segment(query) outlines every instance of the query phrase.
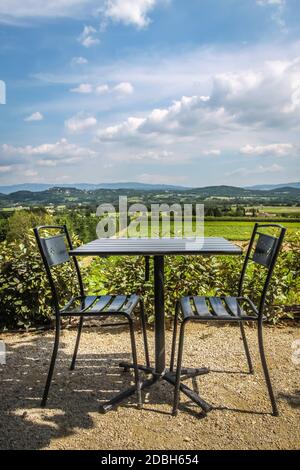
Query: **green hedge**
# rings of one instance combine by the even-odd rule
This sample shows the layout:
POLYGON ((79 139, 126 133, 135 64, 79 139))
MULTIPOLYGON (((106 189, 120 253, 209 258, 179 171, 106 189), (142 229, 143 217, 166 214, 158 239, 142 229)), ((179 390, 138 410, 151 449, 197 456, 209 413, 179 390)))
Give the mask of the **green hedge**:
MULTIPOLYGON (((190 294, 207 295, 236 295, 239 277, 244 257, 224 257, 174 256, 166 257, 165 268, 165 296, 166 314, 170 319, 174 312, 174 299, 190 294)), ((96 292, 100 294, 109 293, 126 293, 137 292, 144 296, 149 322, 153 322, 153 265, 149 283, 144 281, 144 259, 140 257, 133 258, 129 257, 121 257, 117 258, 96 259, 91 263, 86 281, 89 293, 96 292)), ((300 231, 287 237, 285 248, 280 254, 267 297, 267 313, 270 321, 275 322, 282 316, 284 306, 289 305, 300 304, 300 231)), ((251 263, 246 277, 244 293, 250 296, 254 301, 258 302, 265 271, 261 266, 251 263)))
MULTIPOLYGON (((51 302, 51 294, 32 231, 28 231, 22 242, 1 242, 0 247, 0 326, 5 327, 28 327, 49 323, 52 315, 51 302)), ((174 299, 191 293, 204 294, 236 294, 238 279, 243 261, 242 257, 187 257, 177 256, 175 257, 166 257, 165 269, 166 275, 166 315, 171 318, 174 311, 174 299)), ((88 294, 93 294, 138 292, 144 296, 149 322, 153 322, 153 271, 149 282, 144 282, 144 259, 132 257, 95 258, 83 272, 88 294)), ((285 247, 279 258, 268 296, 268 313, 270 321, 276 322, 282 314, 282 306, 296 304, 300 304, 300 232, 287 237, 285 247)), ((62 303, 77 291, 71 266, 67 264, 54 270, 56 281, 60 288, 62 303)), ((246 293, 256 300, 262 284, 263 269, 253 264, 246 279, 246 293)), ((74 246, 79 245, 80 241, 74 238, 74 246)))
MULTIPOLYGON (((52 316, 52 298, 44 267, 39 254, 34 236, 31 230, 23 238, 24 242, 9 242, 5 241, 0 244, 0 326, 10 328, 27 328, 31 326, 43 325, 49 323, 52 316)), ((77 291, 77 287, 73 280, 74 279, 72 266, 68 263, 53 270, 55 281, 58 287, 62 303, 70 296, 77 291)), ((74 239, 75 243, 79 244, 78 239, 74 239)))

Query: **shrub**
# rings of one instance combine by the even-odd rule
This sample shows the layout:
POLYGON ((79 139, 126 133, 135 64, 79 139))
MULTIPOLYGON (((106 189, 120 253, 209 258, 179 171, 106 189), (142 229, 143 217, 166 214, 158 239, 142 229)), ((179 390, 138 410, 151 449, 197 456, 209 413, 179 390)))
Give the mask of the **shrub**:
MULTIPOLYGON (((49 323, 53 313, 51 292, 39 251, 34 236, 31 231, 23 235, 23 243, 15 241, 11 242, 6 241, 0 244, 0 326, 27 328, 34 325, 41 325, 49 323)), ((78 291, 73 281, 74 277, 71 263, 66 264, 53 269, 53 273, 56 284, 59 286, 59 291, 62 303, 74 293, 78 291)), ((76 245, 81 242, 75 240, 76 245)))
MULTIPOLYGON (((225 257, 175 256, 177 257, 165 257, 165 301, 166 317, 171 318, 174 313, 174 303, 175 299, 185 295, 193 294, 204 295, 236 295, 237 291, 239 278, 244 258, 240 257, 225 257)), ((88 291, 92 293, 97 292, 101 294, 107 293, 138 292, 144 297, 149 322, 153 322, 153 265, 151 269, 150 281, 144 282, 144 259, 140 257, 117 257, 119 258, 94 259, 89 268, 86 280, 88 291)), ((266 312, 270 321, 274 323, 280 319, 284 313, 283 305, 300 304, 300 232, 287 237, 286 244, 279 257, 269 289, 266 301, 266 312)), ((244 286, 244 294, 249 296, 257 305, 265 276, 265 271, 263 267, 250 263, 244 286)))
MULTIPOLYGON (((26 327, 49 323, 52 314, 50 289, 32 231, 30 229, 23 237, 23 241, 4 242, 0 244, 0 325, 10 327, 26 327)), ((171 318, 174 313, 174 303, 176 298, 190 294, 209 295, 236 294, 239 277, 243 261, 243 257, 226 257, 172 256, 165 259, 165 296, 166 317, 171 318)), ((121 293, 139 293, 144 297, 149 323, 153 322, 153 263, 151 263, 150 281, 145 282, 144 277, 145 265, 143 257, 113 257, 109 258, 95 258, 82 272, 88 294, 121 293)), ((287 236, 285 246, 280 255, 270 287, 267 299, 267 313, 270 321, 275 322, 279 320, 284 312, 282 306, 300 303, 300 232, 287 236)), ((78 291, 74 278, 71 264, 67 263, 53 270, 56 281, 59 286, 62 303, 78 291)), ((245 280, 245 294, 249 295, 256 303, 262 284, 263 270, 260 266, 252 265, 245 280)), ((75 246, 81 243, 75 236, 73 240, 75 246)))

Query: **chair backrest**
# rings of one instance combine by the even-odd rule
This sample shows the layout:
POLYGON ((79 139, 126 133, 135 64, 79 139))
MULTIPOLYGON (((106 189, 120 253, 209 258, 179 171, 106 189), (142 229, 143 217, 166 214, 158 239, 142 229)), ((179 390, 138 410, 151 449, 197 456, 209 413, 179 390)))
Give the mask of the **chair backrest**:
POLYGON ((285 236, 286 228, 278 224, 262 224, 256 223, 254 227, 253 231, 247 251, 240 278, 239 284, 238 295, 241 296, 242 294, 245 276, 249 262, 253 262, 262 266, 266 269, 265 281, 262 286, 260 301, 258 310, 261 317, 262 317, 267 293, 268 289, 275 266, 284 237, 285 236), (271 235, 264 233, 264 230, 271 229, 277 233, 277 236, 271 235))
POLYGON ((54 306, 57 313, 59 309, 59 298, 57 290, 52 274, 52 267, 61 265, 68 262, 73 262, 74 264, 79 286, 80 294, 82 297, 84 294, 84 289, 80 269, 76 257, 69 257, 69 250, 73 249, 71 238, 67 229, 66 225, 59 226, 51 225, 46 226, 41 226, 34 228, 34 232, 39 250, 41 255, 53 296, 54 306), (49 237, 49 232, 54 230, 56 234, 49 237), (41 232, 45 232, 46 236, 41 236, 41 232))

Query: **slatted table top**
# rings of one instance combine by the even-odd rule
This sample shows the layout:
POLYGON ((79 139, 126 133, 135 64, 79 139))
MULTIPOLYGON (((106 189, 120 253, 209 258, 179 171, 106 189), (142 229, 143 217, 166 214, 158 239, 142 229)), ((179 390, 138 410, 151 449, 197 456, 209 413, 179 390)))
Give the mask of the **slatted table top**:
POLYGON ((243 250, 240 247, 225 239, 220 237, 204 237, 193 239, 171 238, 161 238, 157 239, 145 238, 116 238, 98 239, 70 251, 70 255, 77 256, 98 256, 121 255, 144 255, 148 256, 175 255, 241 255, 243 250))

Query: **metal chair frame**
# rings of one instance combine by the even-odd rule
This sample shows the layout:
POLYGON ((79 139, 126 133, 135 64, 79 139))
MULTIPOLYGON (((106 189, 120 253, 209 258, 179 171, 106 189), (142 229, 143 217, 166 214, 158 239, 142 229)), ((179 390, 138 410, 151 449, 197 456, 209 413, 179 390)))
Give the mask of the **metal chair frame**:
POLYGON ((135 383, 138 399, 138 407, 142 408, 141 384, 138 366, 134 326, 132 315, 133 311, 139 306, 142 331, 143 335, 145 357, 147 366, 150 367, 150 363, 148 346, 144 305, 142 300, 138 295, 126 296, 97 296, 89 297, 85 296, 81 272, 78 262, 75 256, 69 257, 68 251, 73 249, 71 238, 66 225, 47 225, 34 228, 34 233, 46 272, 52 295, 53 308, 55 315, 55 336, 53 350, 48 374, 42 399, 41 406, 45 408, 55 366, 59 345, 62 317, 79 317, 77 336, 73 355, 71 363, 70 370, 74 370, 78 351, 83 324, 84 317, 114 317, 118 316, 124 318, 125 322, 117 323, 103 324, 102 327, 129 326, 131 345, 135 383), (60 308, 58 292, 52 274, 51 267, 66 263, 73 261, 79 286, 79 296, 73 298, 62 308, 60 308), (89 309, 101 301, 104 309, 109 302, 106 301, 108 297, 114 297, 120 305, 120 309, 109 310, 109 304, 106 311, 102 309, 96 309, 89 313, 89 309), (39 232, 53 230, 59 231, 59 235, 42 238, 39 232), (77 301, 81 301, 81 308, 76 310, 72 310, 71 305, 77 301), (123 309, 126 302, 129 304, 123 309), (63 241, 66 240, 67 244, 63 241))
MULTIPOLYGON (((239 324, 250 375, 254 372, 250 353, 243 323, 246 321, 256 321, 258 326, 258 340, 259 350, 263 371, 272 408, 272 414, 277 417, 279 414, 272 386, 264 349, 263 338, 263 332, 264 312, 267 293, 282 243, 285 235, 286 229, 280 225, 276 224, 260 224, 256 223, 254 228, 246 254, 240 277, 238 289, 238 297, 234 298, 237 302, 242 301, 247 302, 253 312, 253 316, 241 316, 237 310, 238 315, 230 317, 220 317, 212 315, 208 316, 202 316, 196 315, 188 316, 184 316, 183 299, 177 300, 176 304, 170 366, 170 371, 174 371, 174 366, 176 347, 177 330, 180 312, 183 314, 183 319, 180 327, 176 374, 173 407, 173 415, 177 415, 179 406, 182 369, 182 361, 184 345, 185 327, 189 321, 206 321, 238 322, 239 324), (258 309, 249 298, 242 296, 245 277, 249 261, 260 264, 266 268, 267 274, 263 286, 258 309), (275 228, 280 231, 278 237, 272 237, 258 231, 265 228, 275 228), (259 238, 254 249, 255 239, 258 234, 259 238), (252 256, 253 247, 254 253, 252 256)), ((212 407, 208 406, 205 411, 211 411, 212 407)), ((218 297, 223 300, 226 297, 218 297)))

